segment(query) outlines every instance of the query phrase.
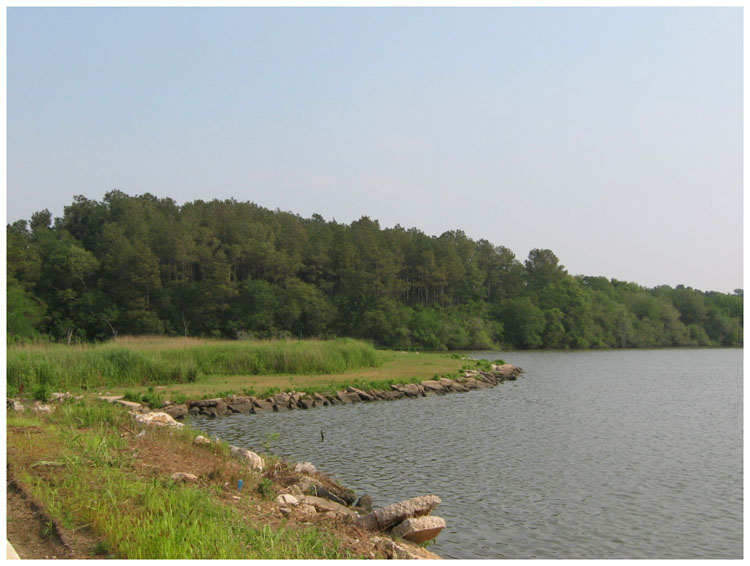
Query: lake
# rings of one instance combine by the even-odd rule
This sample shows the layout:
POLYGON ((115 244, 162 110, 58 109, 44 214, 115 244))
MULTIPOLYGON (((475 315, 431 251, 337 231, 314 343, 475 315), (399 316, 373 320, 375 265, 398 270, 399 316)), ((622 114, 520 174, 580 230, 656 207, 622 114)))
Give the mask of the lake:
POLYGON ((219 419, 191 417, 190 425, 233 444, 262 451, 269 441, 272 451, 293 461, 309 461, 359 494, 370 493, 376 507, 432 492, 442 497, 442 504, 432 513, 446 519, 448 526, 429 548, 445 558, 581 558, 723 559, 743 557, 743 379, 741 349, 672 349, 563 352, 476 352, 471 357, 501 358, 525 369, 520 379, 493 388, 444 396, 327 407, 254 415, 234 415, 219 419), (325 442, 320 442, 320 429, 325 431, 325 442))

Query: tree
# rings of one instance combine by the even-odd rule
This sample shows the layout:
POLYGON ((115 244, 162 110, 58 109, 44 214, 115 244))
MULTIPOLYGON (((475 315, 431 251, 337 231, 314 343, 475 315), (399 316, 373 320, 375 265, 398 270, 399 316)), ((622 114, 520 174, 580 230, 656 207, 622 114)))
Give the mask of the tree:
POLYGON ((524 262, 525 270, 525 276, 527 288, 531 290, 538 290, 563 278, 567 273, 556 256, 551 250, 545 249, 532 249, 529 253, 528 259, 524 262))

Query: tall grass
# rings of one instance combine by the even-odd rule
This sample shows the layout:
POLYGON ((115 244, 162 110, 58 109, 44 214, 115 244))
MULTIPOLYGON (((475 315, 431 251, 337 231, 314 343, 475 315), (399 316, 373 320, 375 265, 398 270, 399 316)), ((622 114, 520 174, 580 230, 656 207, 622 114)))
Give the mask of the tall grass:
POLYGON ((307 374, 338 373, 357 368, 378 366, 382 364, 382 356, 368 343, 352 339, 289 341, 283 340, 248 342, 154 339, 130 339, 100 345, 74 346, 55 344, 24 346, 10 346, 7 351, 7 380, 9 395, 22 391, 28 393, 40 386, 48 386, 56 389, 130 385, 162 385, 197 381, 202 377, 220 375, 263 375, 281 373, 302 373, 307 374))

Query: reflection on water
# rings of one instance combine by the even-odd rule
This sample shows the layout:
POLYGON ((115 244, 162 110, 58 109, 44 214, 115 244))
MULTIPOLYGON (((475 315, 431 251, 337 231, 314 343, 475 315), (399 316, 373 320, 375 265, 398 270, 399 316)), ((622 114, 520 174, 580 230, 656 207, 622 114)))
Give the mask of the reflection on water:
POLYGON ((670 350, 573 352, 492 352, 475 354, 493 359, 500 357, 525 369, 524 378, 489 389, 444 396, 251 415, 234 415, 220 419, 192 418, 191 425, 234 444, 260 449, 273 437, 271 450, 292 460, 308 460, 359 493, 370 493, 376 506, 435 492, 444 500, 434 513, 445 518, 448 525, 430 549, 448 558, 742 558, 742 350, 670 350))

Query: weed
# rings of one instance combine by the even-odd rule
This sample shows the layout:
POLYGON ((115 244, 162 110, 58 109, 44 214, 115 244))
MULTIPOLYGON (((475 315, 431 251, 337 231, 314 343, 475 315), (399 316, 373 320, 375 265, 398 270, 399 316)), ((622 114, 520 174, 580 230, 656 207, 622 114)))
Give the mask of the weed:
POLYGON ((275 491, 274 491, 272 482, 268 477, 263 477, 258 484, 257 489, 258 493, 265 499, 269 500, 273 499, 276 495, 275 491))

